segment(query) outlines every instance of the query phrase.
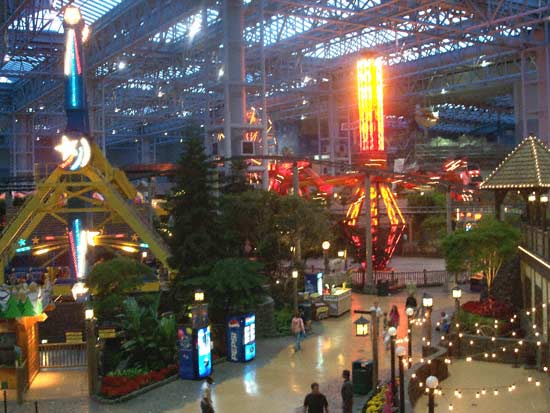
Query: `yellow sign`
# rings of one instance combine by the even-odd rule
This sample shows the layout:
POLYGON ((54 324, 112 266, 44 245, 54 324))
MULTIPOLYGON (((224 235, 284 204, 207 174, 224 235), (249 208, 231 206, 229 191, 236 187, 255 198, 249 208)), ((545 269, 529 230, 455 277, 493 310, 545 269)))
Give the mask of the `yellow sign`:
POLYGON ((66 339, 66 343, 71 344, 75 344, 82 343, 83 341, 83 337, 82 332, 78 332, 72 331, 74 332, 65 332, 66 339))
POLYGON ((109 328, 107 329, 99 329, 99 337, 100 339, 104 339, 115 338, 116 336, 116 330, 113 328, 109 328))

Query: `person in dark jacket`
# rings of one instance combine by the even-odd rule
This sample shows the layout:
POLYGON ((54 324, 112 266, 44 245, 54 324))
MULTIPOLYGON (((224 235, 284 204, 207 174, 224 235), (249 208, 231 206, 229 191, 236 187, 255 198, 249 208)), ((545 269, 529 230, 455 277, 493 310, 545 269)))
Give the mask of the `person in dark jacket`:
POLYGON ((342 402, 342 413, 352 413, 353 407, 353 386, 350 380, 350 370, 343 370, 342 377, 344 380, 341 390, 342 402))

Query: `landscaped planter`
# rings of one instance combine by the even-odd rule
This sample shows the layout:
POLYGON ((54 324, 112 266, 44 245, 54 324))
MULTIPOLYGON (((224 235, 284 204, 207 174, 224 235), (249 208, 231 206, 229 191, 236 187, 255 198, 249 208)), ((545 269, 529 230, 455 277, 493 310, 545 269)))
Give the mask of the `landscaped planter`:
POLYGON ((101 392, 101 396, 106 398, 113 399, 125 396, 142 389, 163 381, 166 379, 176 375, 177 371, 177 365, 172 365, 156 371, 151 371, 144 374, 139 374, 132 377, 124 376, 106 376, 102 378, 101 392))

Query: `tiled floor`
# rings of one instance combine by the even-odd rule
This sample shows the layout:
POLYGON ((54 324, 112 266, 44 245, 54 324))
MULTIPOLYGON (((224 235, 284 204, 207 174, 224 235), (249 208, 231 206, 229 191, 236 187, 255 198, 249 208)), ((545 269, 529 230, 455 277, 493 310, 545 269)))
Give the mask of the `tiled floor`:
MULTIPOLYGON (((449 412, 449 404, 452 404, 454 413, 505 413, 509 412, 532 413, 550 413, 550 377, 539 372, 495 363, 457 361, 450 366, 450 376, 441 385, 444 395, 436 397, 436 412, 449 412), (453 394, 456 389, 462 392, 462 397, 458 398, 453 394), (507 387, 513 384, 517 385, 514 391, 509 392, 507 387), (481 388, 486 388, 486 395, 481 396, 481 388), (528 383, 527 378, 530 374, 533 379, 532 383, 528 383), (536 380, 540 380, 540 388, 535 385, 536 380), (493 393, 495 389, 499 390, 497 397, 493 393), (479 390, 480 398, 476 400, 476 394, 479 390)), ((416 405, 415 412, 427 412, 427 397, 423 397, 416 405)))
MULTIPOLYGON (((314 324, 314 333, 305 340, 302 351, 294 354, 290 338, 263 340, 258 343, 258 358, 247 364, 224 363, 215 367, 215 380, 214 399, 217 413, 294 413, 301 405, 312 381, 320 382, 322 392, 326 394, 333 411, 338 411, 340 407, 339 393, 341 381, 340 376, 342 369, 351 368, 352 361, 360 358, 369 359, 371 352, 371 339, 354 337, 352 320, 358 317, 348 313, 339 318, 333 318, 314 324)), ((40 374, 27 396, 28 403, 20 407, 15 407, 10 413, 33 413, 33 400, 39 400, 40 413, 76 412, 81 413, 95 412, 130 413, 163 412, 176 413, 195 413, 199 411, 200 382, 176 381, 125 403, 116 405, 101 405, 86 398, 86 379, 84 373, 68 372, 49 372, 40 374)), ((441 309, 452 309, 453 301, 440 289, 431 289, 434 296, 435 315, 441 309)), ((375 297, 355 294, 352 298, 352 309, 369 309, 375 297)), ((403 313, 405 297, 403 293, 395 296, 380 298, 380 304, 385 311, 395 302, 403 313)), ((389 377, 389 356, 380 341, 380 378, 389 377)), ((415 331, 415 352, 419 355, 420 343, 420 331, 415 331)), ((397 336, 401 337, 406 334, 406 325, 402 322, 397 336)))

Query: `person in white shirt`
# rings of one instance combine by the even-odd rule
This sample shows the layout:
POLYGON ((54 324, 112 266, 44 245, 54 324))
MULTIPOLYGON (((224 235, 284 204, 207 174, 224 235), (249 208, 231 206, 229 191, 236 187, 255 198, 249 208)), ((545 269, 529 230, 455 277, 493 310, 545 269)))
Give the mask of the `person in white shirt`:
POLYGON ((207 400, 211 407, 213 407, 212 396, 212 388, 213 380, 211 376, 207 376, 201 387, 202 398, 207 400))

